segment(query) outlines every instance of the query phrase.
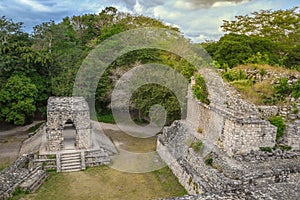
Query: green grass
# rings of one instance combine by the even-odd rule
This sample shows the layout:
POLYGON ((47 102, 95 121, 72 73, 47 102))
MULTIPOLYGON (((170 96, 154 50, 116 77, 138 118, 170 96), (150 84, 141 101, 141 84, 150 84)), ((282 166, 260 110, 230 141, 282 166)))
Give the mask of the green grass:
POLYGON ((27 131, 27 132, 31 133, 36 131, 44 122, 40 122, 42 123, 39 123, 34 126, 30 127, 27 131))
POLYGON ((99 122, 110 123, 115 124, 115 122, 114 118, 112 114, 99 114, 97 117, 97 118, 99 122))
POLYGON ((124 199, 128 200, 141 199, 153 199, 170 197, 181 196, 187 194, 185 190, 178 182, 177 178, 174 176, 169 168, 165 168, 152 172, 140 174, 134 174, 121 172, 110 168, 106 166, 98 167, 88 168, 87 170, 74 173, 59 173, 51 172, 47 180, 35 194, 26 195, 24 199, 37 200, 43 199, 44 200, 75 200, 73 199, 80 200, 93 199, 102 200, 115 200, 124 199))
POLYGON ((282 136, 284 134, 285 128, 286 126, 283 118, 279 116, 274 116, 269 119, 269 120, 271 124, 277 127, 276 141, 277 140, 279 140, 282 136))

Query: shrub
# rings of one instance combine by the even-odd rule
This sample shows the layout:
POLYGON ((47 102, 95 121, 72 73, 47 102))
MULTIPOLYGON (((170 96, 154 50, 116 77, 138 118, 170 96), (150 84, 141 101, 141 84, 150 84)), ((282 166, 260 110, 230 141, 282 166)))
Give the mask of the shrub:
POLYGON ((298 98, 300 97, 300 79, 298 79, 298 81, 292 85, 292 96, 297 99, 298 98))
POLYGON ((275 145, 275 148, 280 149, 283 151, 288 151, 292 149, 292 147, 287 145, 275 145))
POLYGON ((205 160, 205 164, 211 166, 212 166, 213 162, 213 158, 212 160, 211 156, 208 156, 205 160))
POLYGON ((194 150, 194 151, 199 152, 203 149, 204 146, 202 141, 200 140, 196 141, 198 142, 193 142, 191 146, 194 150))
POLYGON ((201 128, 199 128, 198 127, 197 132, 201 134, 202 132, 203 134, 203 129, 201 128))
POLYGON ((277 129, 276 140, 280 139, 284 132, 285 128, 285 123, 282 117, 278 116, 274 116, 269 119, 269 120, 271 124, 277 127, 277 129))
POLYGON ((291 88, 288 84, 288 79, 285 77, 284 77, 279 80, 279 84, 274 87, 275 91, 275 97, 279 99, 280 100, 284 100, 286 96, 288 96, 291 92, 291 88))
POLYGON ((102 114, 104 115, 99 114, 97 117, 99 122, 110 123, 114 124, 115 122, 114 118, 112 114, 102 114))
POLYGON ((260 150, 266 152, 272 152, 272 148, 270 147, 260 147, 260 150))
POLYGON ((247 75, 246 74, 243 70, 239 69, 241 70, 230 69, 232 70, 228 70, 223 74, 223 78, 230 82, 239 80, 243 80, 247 79, 247 75))
POLYGON ((208 98, 208 92, 205 82, 204 78, 201 75, 197 74, 195 76, 195 85, 193 85, 192 89, 194 94, 197 98, 199 100, 203 103, 208 104, 210 104, 210 102, 208 98))

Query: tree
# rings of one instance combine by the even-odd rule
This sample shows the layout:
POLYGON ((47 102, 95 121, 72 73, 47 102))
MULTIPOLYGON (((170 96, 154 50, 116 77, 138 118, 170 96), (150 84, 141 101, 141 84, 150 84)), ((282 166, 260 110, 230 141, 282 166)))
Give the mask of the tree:
POLYGON ((27 122, 32 122, 33 115, 36 109, 35 104, 35 99, 37 95, 37 89, 35 85, 31 83, 30 79, 22 75, 15 75, 10 77, 3 88, 0 91, 0 119, 4 119, 7 122, 12 122, 17 125, 23 125, 27 122))
POLYGON ((223 24, 221 27, 224 32, 234 33, 239 34, 260 36, 263 37, 267 37, 276 42, 283 42, 288 40, 290 35, 294 35, 298 31, 299 33, 300 25, 300 13, 298 7, 295 7, 290 9, 273 11, 271 10, 262 10, 258 12, 253 12, 252 15, 238 16, 235 17, 236 20, 231 21, 223 20, 223 24))
POLYGON ((218 42, 212 43, 207 44, 205 48, 206 48, 208 52, 213 58, 215 60, 222 65, 228 65, 230 68, 239 64, 242 64, 252 57, 257 55, 258 53, 265 56, 266 55, 268 59, 266 64, 274 64, 278 63, 281 58, 280 53, 281 49, 280 46, 271 41, 270 39, 258 36, 252 36, 242 35, 230 33, 222 37, 218 42))

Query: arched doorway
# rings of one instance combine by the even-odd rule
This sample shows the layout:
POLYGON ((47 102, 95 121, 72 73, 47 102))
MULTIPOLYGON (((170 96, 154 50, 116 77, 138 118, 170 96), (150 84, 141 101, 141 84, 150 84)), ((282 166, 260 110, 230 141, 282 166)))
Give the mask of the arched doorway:
POLYGON ((76 147, 76 129, 74 124, 72 120, 68 119, 65 124, 63 129, 62 134, 64 144, 63 145, 65 150, 69 150, 77 148, 76 147))

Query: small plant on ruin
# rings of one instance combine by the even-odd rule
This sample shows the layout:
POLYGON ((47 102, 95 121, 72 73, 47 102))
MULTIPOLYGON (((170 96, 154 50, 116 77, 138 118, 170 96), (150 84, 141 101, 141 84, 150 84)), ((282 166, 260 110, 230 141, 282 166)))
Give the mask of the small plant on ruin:
POLYGON ((277 140, 279 140, 284 133, 286 125, 285 127, 285 124, 284 119, 282 117, 278 116, 274 116, 269 119, 269 120, 271 124, 277 127, 276 141, 277 140))
POLYGON ((206 165, 212 166, 213 162, 213 160, 210 154, 208 155, 203 159, 205 159, 204 162, 206 165))
POLYGON ((270 147, 260 147, 260 150, 266 152, 270 152, 271 153, 272 152, 272 148, 270 147))
POLYGON ((275 148, 277 149, 281 149, 283 151, 288 151, 292 149, 292 147, 287 145, 277 145, 276 143, 275 148))
POLYGON ((203 133, 203 129, 202 128, 198 128, 197 131, 198 133, 202 134, 203 133))
POLYGON ((204 146, 202 141, 200 140, 196 141, 198 142, 193 142, 191 146, 192 147, 194 151, 199 152, 203 149, 204 146))
POLYGON ((197 74, 195 76, 195 85, 192 86, 192 89, 194 94, 197 98, 199 100, 203 103, 208 104, 210 104, 210 102, 208 98, 208 93, 207 86, 206 86, 204 78, 201 75, 197 74))

